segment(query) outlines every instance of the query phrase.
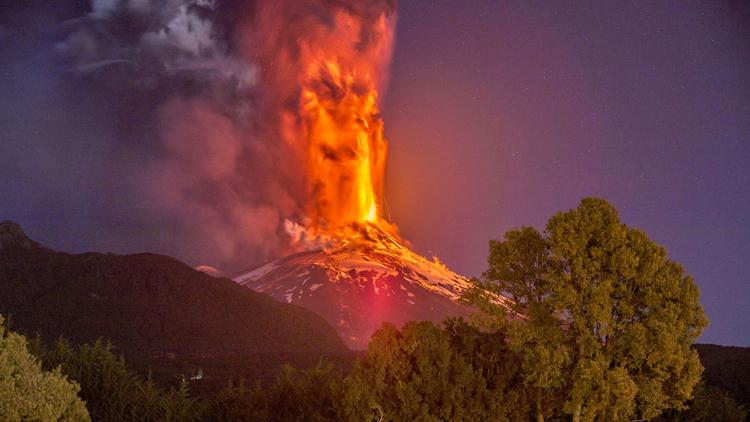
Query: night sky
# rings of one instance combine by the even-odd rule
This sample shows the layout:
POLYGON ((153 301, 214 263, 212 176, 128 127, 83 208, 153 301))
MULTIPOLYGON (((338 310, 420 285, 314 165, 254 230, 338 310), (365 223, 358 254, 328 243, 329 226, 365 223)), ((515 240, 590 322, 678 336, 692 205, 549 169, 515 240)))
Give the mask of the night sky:
MULTIPOLYGON (((485 268, 487 241, 523 224, 542 228, 552 214, 575 207, 583 196, 601 196, 617 206, 625 223, 644 230, 696 279, 710 323, 700 342, 750 346, 750 98, 750 3, 737 1, 693 2, 641 2, 441 1, 402 0, 399 5, 397 33, 389 86, 381 103, 390 150, 386 194, 391 217, 419 253, 439 256, 450 268, 467 275, 479 275, 485 268)), ((174 199, 172 208, 155 207, 161 197, 141 188, 154 168, 166 165, 176 172, 174 152, 157 141, 160 125, 154 116, 163 98, 200 92, 201 84, 210 84, 223 105, 242 107, 222 84, 228 67, 234 82, 247 74, 231 54, 217 53, 200 66, 223 69, 209 78, 203 73, 160 73, 164 54, 190 72, 197 66, 186 62, 190 48, 164 50, 155 36, 147 47, 134 48, 132 21, 106 28, 104 1, 93 11, 86 1, 48 3, 0 8, 0 218, 18 221, 31 237, 53 248, 73 252, 91 250, 125 253, 145 250, 173 255, 193 265, 213 264, 231 272, 272 258, 266 237, 227 249, 248 256, 242 260, 214 257, 209 235, 187 222, 189 215, 173 211, 184 203, 174 199), (95 37, 110 34, 105 44, 95 37)), ((263 196, 250 207, 256 222, 278 220, 263 204, 274 202, 263 196)), ((241 186, 251 195, 254 187, 268 185, 274 173, 259 170, 258 183, 241 186)), ((202 171, 223 183, 212 167, 202 171)), ((205 206, 191 210, 203 216, 205 206)), ((203 204, 217 202, 202 195, 203 204)), ((192 193, 203 185, 186 186, 192 193)))

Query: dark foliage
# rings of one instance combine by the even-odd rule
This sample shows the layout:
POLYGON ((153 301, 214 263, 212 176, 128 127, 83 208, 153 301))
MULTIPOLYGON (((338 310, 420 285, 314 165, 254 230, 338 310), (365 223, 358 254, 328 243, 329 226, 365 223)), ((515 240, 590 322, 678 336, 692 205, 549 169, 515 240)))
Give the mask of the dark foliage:
POLYGON ((520 387, 519 363, 504 345, 503 335, 499 333, 484 333, 460 320, 452 320, 441 329, 430 322, 409 322, 400 330, 387 323, 374 335, 368 350, 349 374, 345 375, 328 363, 306 370, 285 369, 273 384, 250 387, 243 383, 227 387, 212 400, 206 413, 211 420, 256 421, 402 421, 487 420, 500 421, 521 420, 529 411, 529 401, 520 387))
POLYGON ((363 391, 375 408, 381 411, 386 421, 418 420, 423 421, 469 421, 478 420, 509 421, 522 420, 529 412, 530 401, 523 391, 520 375, 520 362, 507 346, 504 332, 483 332, 461 320, 447 320, 443 329, 430 322, 409 322, 400 331, 387 323, 374 334, 366 354, 357 364, 349 377, 352 384, 363 391))
POLYGON ((746 422, 748 415, 747 410, 730 397, 726 391, 714 386, 703 384, 699 384, 694 391, 694 397, 689 403, 687 409, 680 411, 669 411, 657 418, 654 422, 697 422, 710 421, 733 422, 746 422))
MULTIPOLYGON (((210 397, 196 398, 189 394, 186 382, 178 388, 163 388, 131 371, 123 359, 114 355, 107 343, 99 341, 74 348, 62 339, 50 348, 43 347, 39 340, 31 342, 32 351, 41 358, 46 368, 59 367, 63 374, 81 386, 81 394, 94 420, 115 421, 196 421, 390 421, 493 420, 504 421, 527 420, 533 409, 533 398, 526 396, 519 355, 507 347, 507 333, 482 331, 460 320, 448 320, 442 329, 428 322, 410 323, 399 330, 387 324, 375 334, 368 350, 349 374, 326 362, 302 371, 286 365, 273 382, 249 384, 243 381, 231 384, 210 397)), ((747 411, 722 390, 715 386, 699 384, 686 410, 668 412, 654 420, 658 422, 696 422, 710 420, 740 422, 746 420, 747 411)))
POLYGON ((204 407, 200 401, 190 397, 186 383, 181 384, 179 388, 165 389, 158 386, 150 379, 145 380, 128 368, 123 358, 115 356, 108 343, 101 341, 74 347, 64 340, 59 340, 52 348, 45 348, 39 341, 35 342, 35 352, 47 368, 60 368, 61 372, 79 384, 81 388, 79 395, 85 400, 87 408, 94 421, 162 421, 185 422, 202 420, 204 407))
POLYGON ((707 384, 715 386, 725 391, 738 403, 744 405, 745 409, 750 409, 750 348, 746 347, 725 346, 706 344, 696 344, 695 347, 705 368, 703 376, 707 384))
POLYGON ((309 421, 313 422, 326 421, 366 421, 374 418, 366 400, 356 400, 363 397, 363 392, 356 390, 361 386, 355 386, 338 370, 331 364, 323 363, 308 370, 300 370, 287 366, 272 384, 265 386, 257 385, 251 388, 242 383, 224 388, 210 403, 206 413, 208 421, 309 421))

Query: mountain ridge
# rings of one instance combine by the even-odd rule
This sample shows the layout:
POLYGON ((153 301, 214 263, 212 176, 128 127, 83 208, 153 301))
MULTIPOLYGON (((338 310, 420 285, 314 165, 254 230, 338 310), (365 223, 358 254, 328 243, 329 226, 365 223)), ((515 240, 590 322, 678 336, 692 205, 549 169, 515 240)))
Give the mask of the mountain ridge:
POLYGON ((269 354, 282 355, 303 355, 317 357, 350 353, 333 328, 318 315, 301 307, 279 303, 266 295, 250 291, 225 278, 215 278, 196 270, 172 257, 148 253, 120 255, 93 252, 77 254, 53 251, 26 237, 19 225, 5 220, 0 226, 0 314, 9 315, 14 328, 31 335, 38 334, 48 341, 62 336, 76 343, 90 342, 102 337, 109 339, 129 359, 158 359, 169 356, 197 359, 269 354))

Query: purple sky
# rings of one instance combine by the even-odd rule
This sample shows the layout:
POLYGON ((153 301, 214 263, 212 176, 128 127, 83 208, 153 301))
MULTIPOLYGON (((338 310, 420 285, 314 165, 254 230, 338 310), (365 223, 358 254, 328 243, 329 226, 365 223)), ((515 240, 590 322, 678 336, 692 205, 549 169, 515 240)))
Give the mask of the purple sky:
POLYGON ((584 196, 601 196, 617 206, 624 223, 644 230, 693 276, 702 290, 702 301, 711 322, 700 341, 750 346, 750 95, 750 6, 735 2, 558 2, 518 1, 423 2, 401 1, 391 82, 384 108, 386 131, 391 144, 387 191, 392 217, 419 252, 437 255, 456 271, 477 276, 486 266, 487 240, 521 224, 542 228, 552 214, 575 207, 584 196))
MULTIPOLYGON (((696 278, 710 322, 701 342, 750 346, 750 103, 750 3, 739 1, 592 1, 586 2, 401 0, 390 86, 382 106, 390 151, 386 193, 391 216, 419 252, 439 257, 455 270, 473 277, 486 269, 487 241, 523 224, 541 228, 552 214, 575 207, 583 196, 600 196, 615 204, 626 224, 645 230, 696 278)), ((183 0, 148 2, 93 0, 46 1, 32 0, 0 6, 0 218, 17 220, 33 238, 58 250, 132 252, 145 250, 173 255, 191 264, 212 264, 228 271, 245 269, 271 258, 265 237, 254 238, 226 221, 223 235, 250 239, 226 259, 213 246, 218 231, 204 222, 220 222, 236 208, 218 209, 213 217, 214 192, 228 185, 222 178, 204 183, 193 162, 184 162, 194 180, 171 209, 158 208, 164 198, 144 196, 145 172, 176 163, 159 134, 163 127, 159 113, 166 101, 200 98, 216 106, 207 123, 218 119, 231 134, 236 128, 249 146, 271 146, 278 139, 253 132, 246 136, 244 112, 251 116, 264 84, 237 87, 237 77, 252 77, 251 54, 232 43, 233 26, 252 1, 222 0, 222 13, 188 11, 193 30, 213 25, 194 43, 209 47, 210 60, 191 51, 194 33, 162 30, 187 20, 174 19, 183 0)), ((282 222, 268 211, 267 198, 254 198, 255 191, 274 182, 273 163, 253 155, 232 178, 240 206, 252 209, 259 221, 282 222)), ((200 142, 210 138, 188 126, 184 131, 201 154, 200 142)), ((305 4, 334 4, 309 0, 305 4)))

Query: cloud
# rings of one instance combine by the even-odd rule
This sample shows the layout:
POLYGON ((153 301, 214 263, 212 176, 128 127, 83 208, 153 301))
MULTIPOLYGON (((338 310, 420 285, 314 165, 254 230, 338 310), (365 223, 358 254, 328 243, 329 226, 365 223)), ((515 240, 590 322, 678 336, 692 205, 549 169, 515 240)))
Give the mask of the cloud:
POLYGON ((288 252, 289 238, 282 227, 285 220, 302 221, 310 193, 305 179, 305 153, 299 130, 290 128, 300 124, 295 112, 299 94, 294 67, 299 65, 299 38, 324 33, 343 12, 366 22, 346 48, 361 48, 372 38, 367 26, 382 9, 395 6, 389 1, 358 2, 321 0, 277 1, 209 0, 93 0, 86 6, 29 2, 0 11, 0 59, 9 71, 0 74, 5 100, 0 106, 0 170, 8 184, 0 182, 1 212, 48 235, 51 245, 67 249, 100 249, 122 252, 148 250, 170 254, 192 263, 208 264, 226 270, 248 267, 288 252))

